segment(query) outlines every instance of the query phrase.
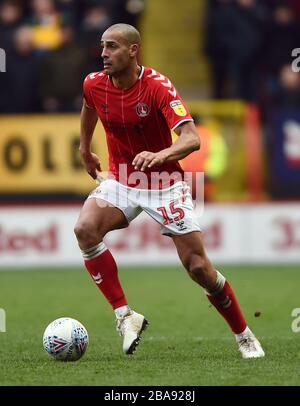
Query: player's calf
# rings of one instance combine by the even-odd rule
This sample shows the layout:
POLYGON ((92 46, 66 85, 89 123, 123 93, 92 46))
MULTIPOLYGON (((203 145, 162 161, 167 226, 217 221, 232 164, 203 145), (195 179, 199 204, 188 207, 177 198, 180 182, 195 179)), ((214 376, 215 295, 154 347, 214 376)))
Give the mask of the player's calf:
POLYGON ((192 260, 189 264, 187 268, 189 276, 197 283, 205 289, 208 290, 214 288, 217 280, 217 273, 212 266, 208 259, 197 256, 194 261, 192 260))
POLYGON ((249 328, 233 291, 231 287, 222 274, 217 271, 217 279, 214 287, 206 292, 209 300, 223 317, 227 322, 234 334, 243 358, 256 358, 263 357, 265 354, 259 342, 249 328))

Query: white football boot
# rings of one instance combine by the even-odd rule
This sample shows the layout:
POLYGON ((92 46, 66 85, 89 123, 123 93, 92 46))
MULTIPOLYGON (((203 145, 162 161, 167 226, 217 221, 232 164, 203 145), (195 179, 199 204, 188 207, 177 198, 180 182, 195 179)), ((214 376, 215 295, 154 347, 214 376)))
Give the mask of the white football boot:
POLYGON ((117 330, 119 335, 123 337, 123 352, 129 355, 133 353, 138 345, 141 337, 140 336, 147 326, 148 322, 143 315, 137 313, 131 310, 128 314, 121 318, 117 318, 117 330))
POLYGON ((260 343, 251 330, 247 327, 246 331, 242 334, 236 335, 236 340, 238 344, 239 350, 241 352, 242 356, 244 359, 265 357, 265 353, 262 348, 260 343))

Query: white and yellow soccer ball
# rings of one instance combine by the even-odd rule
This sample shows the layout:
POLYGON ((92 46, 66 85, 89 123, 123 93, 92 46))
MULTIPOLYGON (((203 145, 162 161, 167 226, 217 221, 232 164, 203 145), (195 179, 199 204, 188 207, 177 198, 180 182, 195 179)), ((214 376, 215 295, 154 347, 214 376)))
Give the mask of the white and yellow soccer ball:
POLYGON ((57 360, 64 361, 75 361, 80 359, 86 351, 89 341, 87 330, 80 322, 72 318, 66 317, 62 317, 51 322, 47 327, 43 335, 43 346, 46 352, 52 357, 57 360))

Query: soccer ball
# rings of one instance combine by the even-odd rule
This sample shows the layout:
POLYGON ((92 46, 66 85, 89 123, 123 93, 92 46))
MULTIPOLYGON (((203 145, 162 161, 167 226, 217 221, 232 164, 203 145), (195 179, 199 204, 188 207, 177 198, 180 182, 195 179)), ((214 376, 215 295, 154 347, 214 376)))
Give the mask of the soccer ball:
POLYGON ((43 346, 46 352, 52 357, 57 360, 64 361, 75 361, 80 359, 84 354, 87 348, 89 342, 87 330, 85 328, 80 322, 74 319, 66 317, 62 317, 51 322, 46 329, 43 336, 43 346))

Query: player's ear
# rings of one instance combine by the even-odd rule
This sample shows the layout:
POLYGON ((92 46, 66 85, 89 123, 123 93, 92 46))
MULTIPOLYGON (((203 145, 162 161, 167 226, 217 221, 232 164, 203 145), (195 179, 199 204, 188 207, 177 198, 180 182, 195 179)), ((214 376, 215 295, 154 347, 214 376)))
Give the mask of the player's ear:
POLYGON ((131 57, 135 57, 137 54, 139 49, 139 45, 137 44, 131 44, 129 48, 129 54, 131 57))

